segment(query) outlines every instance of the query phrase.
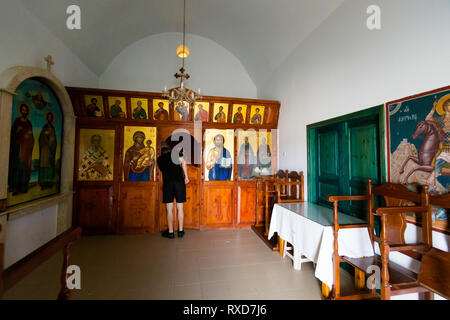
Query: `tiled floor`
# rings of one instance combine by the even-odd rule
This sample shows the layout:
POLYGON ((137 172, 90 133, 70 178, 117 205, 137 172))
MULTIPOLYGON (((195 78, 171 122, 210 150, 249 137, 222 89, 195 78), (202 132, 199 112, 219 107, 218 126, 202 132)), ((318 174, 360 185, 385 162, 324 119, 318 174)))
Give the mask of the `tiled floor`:
MULTIPOLYGON (((282 259, 278 252, 271 252, 251 229, 240 230, 203 231, 187 230, 184 238, 171 240, 162 237, 158 234, 142 235, 84 237, 74 244, 72 251, 72 263, 80 266, 82 279, 81 290, 73 290, 72 299, 243 299, 322 299, 320 283, 315 277, 312 263, 304 263, 301 271, 294 270, 290 258, 282 259)), ((59 277, 63 254, 58 254, 49 260, 4 294, 3 299, 55 299, 59 289, 59 277)), ((343 275, 343 283, 351 283, 348 273, 343 275)))

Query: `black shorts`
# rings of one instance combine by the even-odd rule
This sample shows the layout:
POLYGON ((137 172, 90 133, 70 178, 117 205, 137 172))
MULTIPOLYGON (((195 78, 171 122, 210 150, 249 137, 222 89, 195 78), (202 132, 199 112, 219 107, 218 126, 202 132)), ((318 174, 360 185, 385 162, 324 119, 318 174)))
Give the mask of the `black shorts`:
POLYGON ((167 183, 163 183, 163 203, 172 203, 175 197, 177 203, 182 203, 186 202, 186 186, 184 182, 185 181, 168 181, 167 183))

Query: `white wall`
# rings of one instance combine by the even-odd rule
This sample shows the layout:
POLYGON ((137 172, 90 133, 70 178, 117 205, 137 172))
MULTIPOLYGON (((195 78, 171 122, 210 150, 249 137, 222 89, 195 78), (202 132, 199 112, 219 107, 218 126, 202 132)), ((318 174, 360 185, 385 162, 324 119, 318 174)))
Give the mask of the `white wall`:
MULTIPOLYGON (((162 33, 147 37, 136 42, 123 50, 112 62, 100 77, 100 87, 107 89, 130 90, 160 92, 165 86, 169 88, 180 85, 173 76, 180 69, 182 60, 176 55, 176 49, 182 42, 182 33, 162 33)), ((196 90, 201 87, 202 94, 207 95, 248 98, 257 98, 257 89, 249 75, 238 59, 226 49, 215 42, 196 35, 186 34, 186 43, 190 51, 190 56, 185 59, 185 67, 191 78, 185 83, 188 88, 196 90)))
MULTIPOLYGON (((52 55, 55 65, 51 68, 54 75, 60 79, 62 83, 66 86, 98 87, 98 76, 85 66, 78 57, 71 52, 63 43, 52 34, 17 0, 2 0, 0 7, 0 72, 10 67, 20 65, 46 68, 46 63, 44 59, 48 54, 52 55)), ((65 24, 60 27, 65 28, 65 24)))
POLYGON ((57 234, 57 206, 53 206, 46 209, 34 212, 17 219, 9 220, 6 227, 5 254, 5 269, 54 238, 57 234))
MULTIPOLYGON (((393 100, 445 86, 450 85, 450 42, 447 41, 450 29, 450 0, 347 0, 318 28, 299 46, 277 70, 266 84, 258 89, 258 98, 277 99, 281 100, 281 109, 279 121, 279 161, 281 169, 300 170, 307 171, 307 150, 306 125, 357 111, 393 100), (377 31, 369 31, 366 26, 366 8, 374 3, 381 7, 382 30, 377 31)), ((449 251, 450 237, 440 233, 433 232, 434 246, 449 251)), ((412 225, 408 225, 407 237, 413 237, 421 230, 412 225)), ((413 262, 392 257, 403 265, 412 269, 418 269, 413 262)), ((399 296, 400 299, 417 298, 417 295, 399 296)))

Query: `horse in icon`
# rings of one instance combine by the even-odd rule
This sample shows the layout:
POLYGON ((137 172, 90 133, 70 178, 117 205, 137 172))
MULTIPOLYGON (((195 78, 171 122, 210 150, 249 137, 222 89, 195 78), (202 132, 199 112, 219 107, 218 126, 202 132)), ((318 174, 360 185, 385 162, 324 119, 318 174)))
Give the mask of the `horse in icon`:
POLYGON ((403 183, 407 184, 409 178, 415 171, 432 172, 435 168, 433 160, 440 149, 440 145, 445 139, 445 134, 441 127, 434 121, 425 120, 419 122, 416 127, 416 129, 412 137, 415 141, 419 136, 423 135, 424 139, 419 149, 418 156, 419 157, 409 156, 404 162, 399 173, 403 174, 407 163, 411 160, 415 162, 418 166, 412 169, 404 178, 403 183))

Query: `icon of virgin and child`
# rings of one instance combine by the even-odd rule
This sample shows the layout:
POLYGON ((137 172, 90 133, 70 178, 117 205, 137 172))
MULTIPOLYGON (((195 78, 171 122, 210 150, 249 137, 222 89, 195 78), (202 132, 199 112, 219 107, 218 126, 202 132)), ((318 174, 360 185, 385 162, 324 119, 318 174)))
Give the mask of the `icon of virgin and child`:
POLYGON ((230 181, 232 176, 232 160, 231 153, 224 147, 225 139, 222 134, 216 134, 213 140, 214 147, 210 149, 207 155, 206 164, 206 169, 209 170, 208 175, 209 181, 230 181))
POLYGON ((155 150, 152 146, 152 140, 146 140, 145 132, 138 131, 133 134, 134 144, 126 151, 125 155, 123 168, 125 181, 154 181, 155 155, 156 155, 155 150))

